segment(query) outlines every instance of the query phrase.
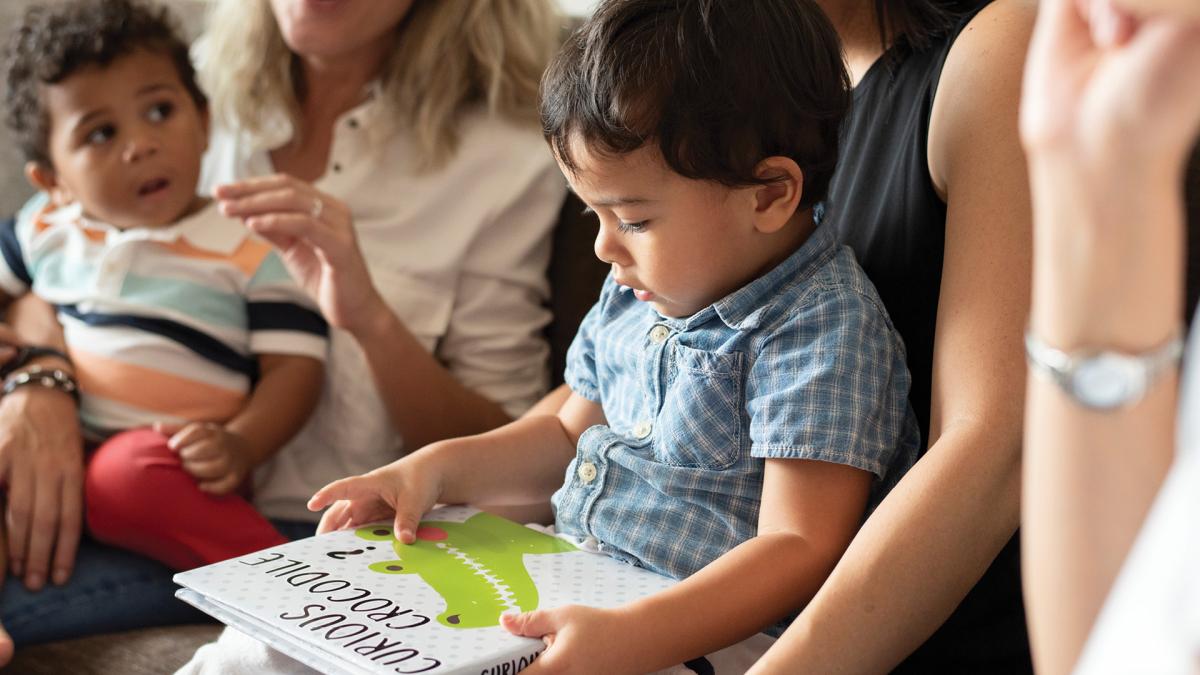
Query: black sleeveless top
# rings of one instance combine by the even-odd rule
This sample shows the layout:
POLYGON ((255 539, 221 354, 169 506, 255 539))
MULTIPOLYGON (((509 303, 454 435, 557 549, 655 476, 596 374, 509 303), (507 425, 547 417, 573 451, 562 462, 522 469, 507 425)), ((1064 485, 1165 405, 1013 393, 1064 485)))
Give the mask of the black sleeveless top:
MULTIPOLYGON (((932 105, 943 65, 954 39, 986 1, 925 49, 917 52, 900 42, 879 59, 856 87, 851 111, 843 125, 838 167, 831 184, 822 221, 835 229, 840 240, 852 248, 878 292, 905 343, 912 380, 910 399, 925 439, 929 429, 933 347, 944 251, 946 204, 937 196, 928 171, 927 146, 932 105)), ((1021 593, 1017 536, 1013 537, 980 581, 945 624, 894 672, 902 673, 1032 673, 1021 593)))

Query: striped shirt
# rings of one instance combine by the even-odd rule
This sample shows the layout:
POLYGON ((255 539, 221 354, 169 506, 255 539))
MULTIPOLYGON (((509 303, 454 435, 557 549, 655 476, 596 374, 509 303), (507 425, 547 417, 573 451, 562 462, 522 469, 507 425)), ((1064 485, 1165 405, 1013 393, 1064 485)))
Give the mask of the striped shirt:
POLYGON ((257 378, 257 355, 270 354, 326 357, 327 326, 304 291, 296 285, 270 244, 250 235, 239 222, 223 217, 213 204, 169 227, 121 229, 84 217, 78 204, 56 209, 35 198, 12 226, 0 228, 0 287, 13 298, 31 291, 56 307, 81 390, 81 419, 88 437, 95 439, 156 422, 227 421, 242 409, 257 378))

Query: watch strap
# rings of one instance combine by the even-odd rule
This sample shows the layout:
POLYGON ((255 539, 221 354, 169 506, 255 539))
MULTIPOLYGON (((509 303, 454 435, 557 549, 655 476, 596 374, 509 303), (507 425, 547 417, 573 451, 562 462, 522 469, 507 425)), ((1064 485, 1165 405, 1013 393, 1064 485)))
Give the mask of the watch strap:
POLYGON ((0 380, 5 379, 16 370, 27 365, 34 359, 46 356, 59 358, 69 364, 73 363, 66 353, 51 347, 23 345, 18 347, 15 355, 0 367, 0 380))
POLYGON ((1068 352, 1052 347, 1027 330, 1025 336, 1025 348, 1028 365, 1036 372, 1048 377, 1075 401, 1089 408, 1106 410, 1130 405, 1140 400, 1154 383, 1169 369, 1179 364, 1184 350, 1184 339, 1182 331, 1178 331, 1164 344, 1143 352, 1135 353, 1098 349, 1084 349, 1068 352), (1074 376, 1083 364, 1101 359, 1111 359, 1132 367, 1141 377, 1130 389, 1130 395, 1110 405, 1100 405, 1081 397, 1074 384, 1074 376))

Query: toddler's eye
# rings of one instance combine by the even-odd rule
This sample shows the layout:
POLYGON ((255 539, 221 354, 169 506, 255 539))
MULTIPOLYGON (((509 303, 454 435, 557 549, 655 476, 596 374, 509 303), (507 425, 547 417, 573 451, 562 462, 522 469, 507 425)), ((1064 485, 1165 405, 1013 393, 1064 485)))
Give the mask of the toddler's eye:
POLYGON ((638 233, 642 232, 646 229, 648 221, 642 220, 644 221, 632 222, 618 221, 617 227, 620 232, 625 233, 638 233))
POLYGON ((165 120, 170 117, 174 109, 174 104, 167 102, 162 102, 151 107, 147 114, 147 118, 153 122, 160 122, 165 120))
POLYGON ((116 130, 113 125, 102 125, 88 133, 85 139, 86 143, 92 145, 101 145, 112 139, 115 135, 116 130))

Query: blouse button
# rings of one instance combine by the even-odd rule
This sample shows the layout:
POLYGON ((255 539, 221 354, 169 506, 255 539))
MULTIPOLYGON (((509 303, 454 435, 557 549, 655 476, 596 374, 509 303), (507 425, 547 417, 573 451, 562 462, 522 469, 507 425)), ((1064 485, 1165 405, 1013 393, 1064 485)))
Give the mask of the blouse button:
POLYGON ((351 129, 357 129, 359 126, 359 121, 355 118, 350 118, 347 123, 351 129))
POLYGON ((597 470, 595 466, 592 462, 585 462, 578 466, 577 473, 579 479, 585 484, 593 481, 597 475, 597 470))
POLYGON ((670 333, 670 329, 664 325, 658 324, 651 329, 649 336, 652 343, 657 344, 661 344, 666 341, 670 333))
POLYGON ((336 173, 340 173, 342 169, 342 167, 340 163, 334 163, 332 167, 333 171, 336 173))

